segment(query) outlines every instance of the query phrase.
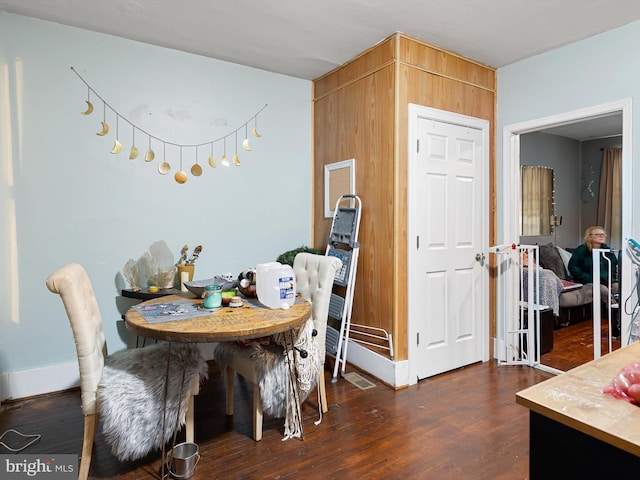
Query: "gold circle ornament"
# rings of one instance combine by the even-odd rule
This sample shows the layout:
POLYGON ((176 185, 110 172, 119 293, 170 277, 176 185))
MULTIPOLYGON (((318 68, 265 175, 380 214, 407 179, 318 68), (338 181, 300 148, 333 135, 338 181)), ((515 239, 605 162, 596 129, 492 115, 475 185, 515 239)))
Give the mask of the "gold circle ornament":
POLYGON ((187 173, 183 171, 179 171, 175 174, 174 178, 176 182, 180 184, 184 184, 188 179, 187 173))
POLYGON ((202 167, 198 164, 193 164, 190 170, 193 176, 200 176, 202 173, 202 167))
POLYGON ((163 175, 165 175, 169 173, 171 169, 171 167, 169 163, 165 161, 161 163, 158 168, 158 172, 163 175))

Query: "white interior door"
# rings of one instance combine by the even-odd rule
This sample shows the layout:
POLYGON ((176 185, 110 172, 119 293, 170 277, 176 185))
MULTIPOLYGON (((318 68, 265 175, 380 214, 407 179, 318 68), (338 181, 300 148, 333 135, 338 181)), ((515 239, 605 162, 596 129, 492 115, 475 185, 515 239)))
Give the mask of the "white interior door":
POLYGON ((410 110, 411 136, 409 167, 409 323, 410 377, 420 379, 487 359, 488 341, 488 271, 486 255, 488 251, 488 207, 486 170, 488 162, 488 122, 482 120, 412 105, 410 110))

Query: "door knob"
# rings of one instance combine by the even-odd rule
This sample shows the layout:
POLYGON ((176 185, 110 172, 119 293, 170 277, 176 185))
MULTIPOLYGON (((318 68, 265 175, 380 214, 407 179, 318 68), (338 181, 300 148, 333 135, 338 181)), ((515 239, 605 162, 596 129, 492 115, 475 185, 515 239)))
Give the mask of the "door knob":
POLYGON ((475 259, 476 261, 481 263, 482 264, 484 263, 485 257, 484 253, 477 253, 475 257, 475 259))

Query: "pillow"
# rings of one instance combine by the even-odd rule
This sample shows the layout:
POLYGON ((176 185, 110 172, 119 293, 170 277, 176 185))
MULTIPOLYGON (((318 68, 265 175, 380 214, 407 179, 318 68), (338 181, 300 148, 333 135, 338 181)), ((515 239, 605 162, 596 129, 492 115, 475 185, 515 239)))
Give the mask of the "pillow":
POLYGON ((569 270, 568 269, 568 265, 572 255, 572 253, 560 247, 556 247, 564 264, 565 270, 567 273, 567 277, 571 276, 568 274, 569 270))
POLYGON ((551 270, 562 280, 567 280, 568 275, 565 266, 558 250, 551 242, 546 245, 539 245, 539 260, 540 264, 543 268, 551 270))

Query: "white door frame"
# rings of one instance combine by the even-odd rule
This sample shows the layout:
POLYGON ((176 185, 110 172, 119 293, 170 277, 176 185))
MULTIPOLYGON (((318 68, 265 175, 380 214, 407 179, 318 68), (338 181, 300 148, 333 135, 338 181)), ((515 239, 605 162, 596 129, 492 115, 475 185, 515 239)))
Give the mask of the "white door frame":
MULTIPOLYGON (((483 142, 483 154, 484 158, 480 184, 482 189, 481 196, 483 200, 481 210, 483 229, 481 251, 485 256, 485 260, 482 265, 483 271, 481 288, 483 303, 480 309, 478 322, 482 345, 481 355, 484 362, 489 358, 489 317, 488 313, 489 301, 488 295, 489 271, 489 260, 488 256, 489 240, 489 180, 490 144, 489 129, 490 125, 487 120, 414 104, 408 104, 408 138, 409 146, 408 150, 407 181, 407 242, 412 242, 415 219, 411 215, 416 196, 412 190, 412 171, 413 165, 417 158, 417 154, 415 146, 418 138, 418 118, 426 118, 441 122, 465 126, 482 130, 483 142)), ((412 311, 411 292, 409 288, 407 309, 408 321, 408 385, 417 384, 417 366, 411 361, 417 357, 415 342, 411 341, 417 335, 412 319, 416 317, 412 311)), ((412 245, 408 244, 408 255, 407 280, 412 279, 412 245)), ((455 221, 455 217, 450 220, 455 221)))
MULTIPOLYGON (((548 128, 555 127, 612 113, 621 112, 623 121, 622 133, 622 240, 631 235, 632 217, 632 98, 621 100, 510 125, 503 126, 503 169, 503 190, 502 201, 498 201, 502 211, 496 211, 498 219, 502 218, 502 235, 498 243, 516 243, 520 237, 521 211, 520 178, 520 135, 548 128)), ((628 298, 633 282, 631 263, 627 255, 622 255, 621 298, 628 298)), ((627 331, 629 327, 630 317, 621 310, 620 314, 622 331, 627 331)), ((504 325, 497 325, 497 332, 504 331, 504 325)), ((628 338, 622 337, 622 346, 628 344, 628 338)))

